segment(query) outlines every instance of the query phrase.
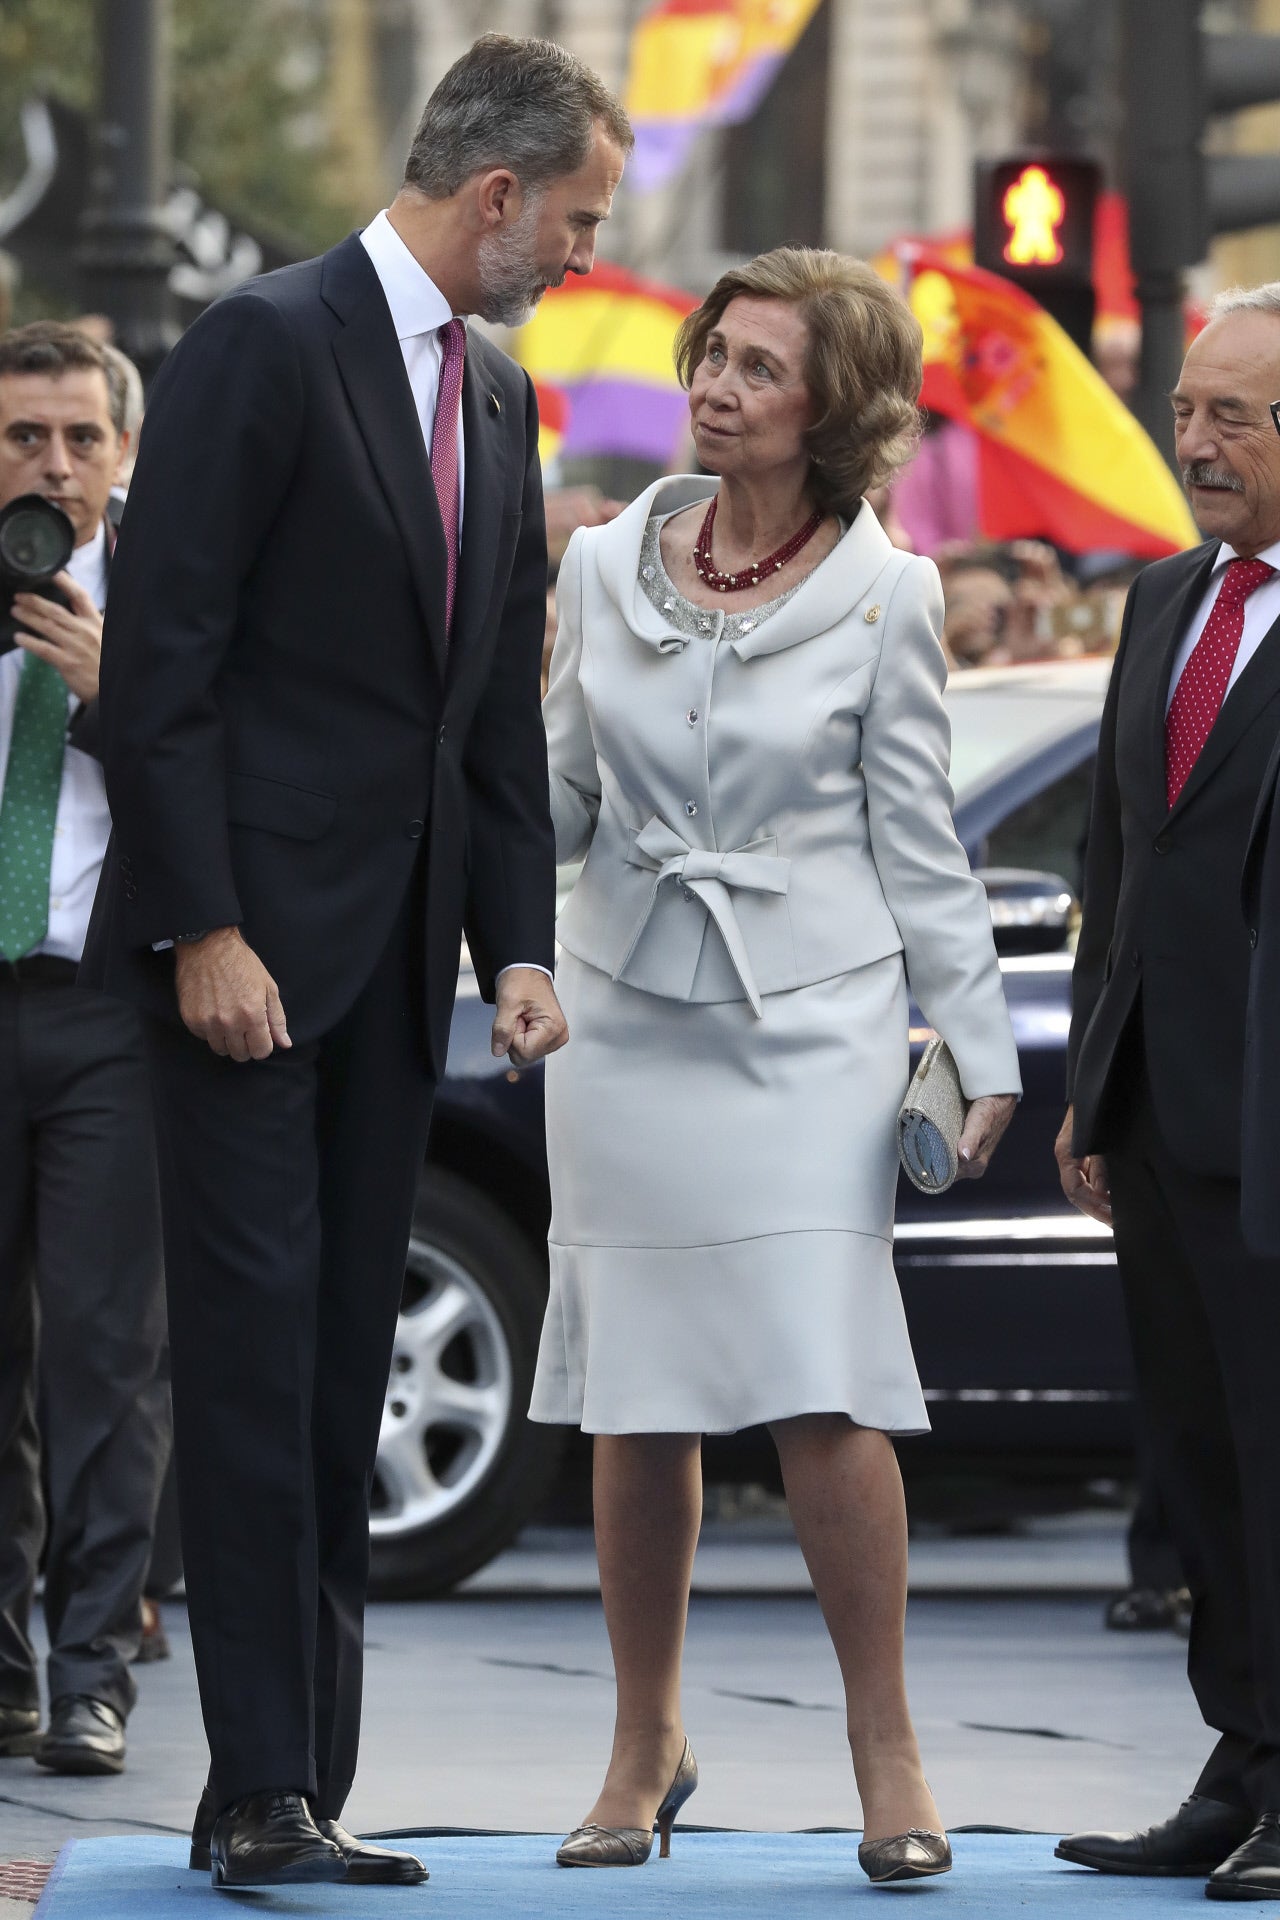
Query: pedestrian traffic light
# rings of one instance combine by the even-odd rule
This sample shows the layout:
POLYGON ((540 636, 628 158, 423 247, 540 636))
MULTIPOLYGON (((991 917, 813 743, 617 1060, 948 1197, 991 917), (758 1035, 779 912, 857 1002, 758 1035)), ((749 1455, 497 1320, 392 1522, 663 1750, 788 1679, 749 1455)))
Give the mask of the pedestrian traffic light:
POLYGON ((1202 0, 1123 0, 1122 111, 1125 191, 1129 208, 1130 250, 1142 314, 1143 344, 1141 380, 1132 404, 1140 419, 1173 461, 1172 433, 1167 395, 1177 379, 1184 345, 1182 270, 1205 260, 1213 235, 1280 221, 1280 154, 1209 154, 1203 149, 1211 117, 1280 99, 1280 35, 1208 31, 1201 29, 1202 0))
POLYGON ((1076 157, 1029 153, 978 164, 975 177, 974 256, 977 265, 1014 281, 1046 308, 1086 353, 1093 320, 1093 223, 1101 172, 1094 162, 1076 157))
POLYGON ((1203 261, 1213 235, 1280 221, 1280 154, 1208 155, 1201 148, 1209 118, 1280 99, 1280 35, 1202 31, 1199 0, 1125 0, 1124 122, 1132 255, 1136 271, 1172 271, 1203 261))

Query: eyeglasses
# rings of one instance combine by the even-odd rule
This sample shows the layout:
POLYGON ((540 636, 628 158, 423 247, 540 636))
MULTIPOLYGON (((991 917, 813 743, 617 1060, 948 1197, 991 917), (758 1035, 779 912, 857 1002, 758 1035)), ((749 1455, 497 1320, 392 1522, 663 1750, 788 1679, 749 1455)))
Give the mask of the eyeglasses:
POLYGON ((1280 433, 1280 400, 1270 403, 1269 410, 1274 424, 1278 433, 1280 433))

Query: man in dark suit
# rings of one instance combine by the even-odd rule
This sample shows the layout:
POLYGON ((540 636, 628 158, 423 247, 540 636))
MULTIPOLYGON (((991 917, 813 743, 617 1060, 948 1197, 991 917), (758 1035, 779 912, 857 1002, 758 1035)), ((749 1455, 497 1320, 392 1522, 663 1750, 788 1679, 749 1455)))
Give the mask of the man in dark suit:
POLYGON ((151 1104, 136 1010, 75 982, 111 824, 101 769, 94 755, 102 618, 114 534, 111 491, 129 447, 122 370, 97 343, 60 322, 37 321, 0 336, 0 507, 37 493, 66 513, 75 542, 66 571, 54 580, 61 601, 19 592, 11 605, 17 644, 0 656, 0 1755, 34 1752, 38 1764, 56 1773, 117 1774, 125 1766, 125 1724, 138 1691, 128 1667, 139 1651, 143 1597, 156 1505, 170 1447, 162 1257, 151 1104), (49 1727, 40 1738, 38 1664, 28 1629, 43 1547, 49 1727))
POLYGON ((556 46, 491 35, 455 64, 428 103, 393 207, 322 258, 262 278, 221 299, 189 330, 156 379, 120 536, 104 643, 102 726, 115 833, 86 956, 86 976, 144 1008, 160 1138, 179 1485, 191 1626, 212 1766, 193 1832, 193 1858, 229 1886, 323 1879, 417 1881, 421 1863, 357 1843, 338 1823, 357 1759, 370 1486, 411 1217, 434 1087, 444 1065, 463 923, 482 987, 497 1003, 492 1046, 525 1066, 567 1037, 552 987, 554 871, 538 688, 547 563, 530 380, 458 315, 516 324, 568 272, 586 274, 631 142, 625 115, 595 76, 556 46))
POLYGON ((1261 787, 1280 738, 1280 439, 1271 406, 1280 399, 1280 285, 1223 295, 1187 355, 1173 401, 1178 458, 1204 545, 1145 569, 1131 589, 1099 742, 1068 1060, 1072 1104, 1056 1147, 1065 1194, 1089 1216, 1113 1224, 1145 1435, 1193 1602, 1188 1671, 1205 1722, 1220 1735, 1189 1798, 1169 1820, 1139 1833, 1075 1833, 1059 1845, 1059 1856, 1110 1873, 1204 1875, 1213 1898, 1280 1897, 1280 1425, 1275 1414, 1275 1361, 1280 1348, 1280 1247, 1250 1248, 1241 1230, 1241 1148, 1250 965, 1256 934, 1240 911, 1241 875, 1261 787))

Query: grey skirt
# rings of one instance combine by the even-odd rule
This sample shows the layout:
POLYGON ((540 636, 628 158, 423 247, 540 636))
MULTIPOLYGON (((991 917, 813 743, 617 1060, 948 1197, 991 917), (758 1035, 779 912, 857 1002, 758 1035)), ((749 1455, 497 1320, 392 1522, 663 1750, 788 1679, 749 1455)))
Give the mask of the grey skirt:
POLYGON ((721 1432, 808 1412, 842 1412, 861 1425, 905 1435, 929 1430, 891 1255, 897 1170, 895 1120, 908 1078, 908 1002, 901 954, 795 991, 766 995, 760 1020, 745 1001, 688 1003, 641 993, 564 952, 556 977, 572 1040, 546 1064, 547 1134, 553 1210, 550 1234, 550 1291, 530 1409, 534 1421, 580 1425, 587 1432, 721 1432))

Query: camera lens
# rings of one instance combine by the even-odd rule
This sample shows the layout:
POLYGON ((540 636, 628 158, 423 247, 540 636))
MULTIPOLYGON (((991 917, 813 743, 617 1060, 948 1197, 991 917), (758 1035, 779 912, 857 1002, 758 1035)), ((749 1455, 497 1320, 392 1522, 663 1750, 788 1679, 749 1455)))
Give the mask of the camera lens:
POLYGON ((74 532, 66 515, 59 509, 40 499, 15 503, 17 509, 0 516, 0 563, 8 574, 20 579, 40 580, 49 578, 66 565, 74 544, 74 532))

